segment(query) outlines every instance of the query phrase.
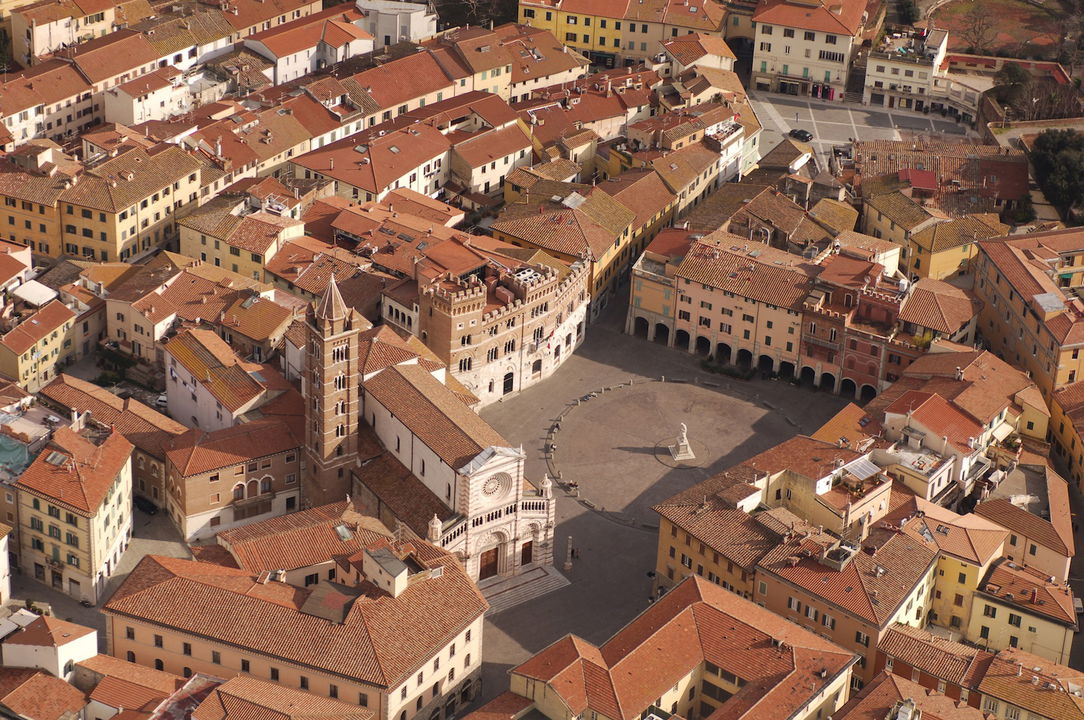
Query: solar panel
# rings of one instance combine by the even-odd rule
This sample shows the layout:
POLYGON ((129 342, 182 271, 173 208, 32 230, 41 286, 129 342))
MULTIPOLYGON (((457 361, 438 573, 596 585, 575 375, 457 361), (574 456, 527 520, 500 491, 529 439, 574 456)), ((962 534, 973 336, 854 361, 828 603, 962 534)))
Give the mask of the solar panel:
POLYGON ((859 458, 843 466, 849 473, 862 480, 872 477, 880 473, 880 468, 869 460, 865 458, 859 458))

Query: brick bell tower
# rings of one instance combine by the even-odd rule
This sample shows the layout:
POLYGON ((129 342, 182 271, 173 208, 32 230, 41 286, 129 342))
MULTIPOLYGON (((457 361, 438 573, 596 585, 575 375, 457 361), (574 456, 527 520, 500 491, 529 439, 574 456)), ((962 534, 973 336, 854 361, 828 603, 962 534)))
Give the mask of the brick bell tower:
POLYGON ((346 307, 333 276, 322 297, 307 312, 307 341, 302 390, 305 403, 306 447, 306 467, 302 487, 304 506, 311 507, 339 501, 346 497, 350 484, 350 467, 356 463, 359 413, 359 333, 367 329, 369 323, 353 309, 346 307))

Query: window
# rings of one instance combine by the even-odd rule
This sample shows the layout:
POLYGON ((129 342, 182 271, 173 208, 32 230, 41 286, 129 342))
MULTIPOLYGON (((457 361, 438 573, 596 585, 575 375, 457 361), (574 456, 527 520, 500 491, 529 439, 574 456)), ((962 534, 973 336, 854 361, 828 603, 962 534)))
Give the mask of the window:
POLYGON ((161 635, 155 634, 153 639, 154 641, 154 647, 159 648, 163 648, 163 638, 161 635))
POLYGON ((783 36, 786 38, 795 38, 795 33, 794 29, 790 28, 783 28, 783 36))
POLYGON ((134 628, 130 627, 126 627, 125 632, 125 636, 127 640, 135 640, 135 633, 134 628))
POLYGON ((986 617, 996 618, 996 608, 988 604, 984 605, 983 615, 986 617))
POLYGON ((869 647, 869 636, 861 631, 856 631, 855 638, 855 642, 865 647, 869 647))
POLYGON ((279 679, 279 669, 272 667, 270 670, 270 679, 277 682, 279 679))
POLYGON ((212 656, 211 660, 213 664, 221 664, 221 656, 219 651, 212 651, 212 656))
POLYGON ((183 654, 187 656, 192 656, 192 647, 190 643, 184 641, 182 650, 183 654))
POLYGON ((300 689, 305 690, 309 689, 309 682, 307 676, 299 676, 299 685, 300 689))
POLYGON ((1031 544, 1029 548, 1029 554, 1033 556, 1037 554, 1037 547, 1035 544, 1031 544))
POLYGON ((246 659, 241 659, 241 671, 246 673, 250 672, 250 661, 246 659))
POLYGON ((1013 613, 1009 613, 1008 621, 1011 626, 1017 627, 1021 627, 1022 616, 1013 613))

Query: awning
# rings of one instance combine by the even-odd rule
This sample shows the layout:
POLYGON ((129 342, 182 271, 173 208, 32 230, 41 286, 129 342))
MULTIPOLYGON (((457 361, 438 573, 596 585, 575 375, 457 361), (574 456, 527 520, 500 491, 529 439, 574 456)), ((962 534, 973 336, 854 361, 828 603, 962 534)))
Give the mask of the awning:
POLYGON ((58 294, 55 290, 35 280, 29 280, 21 285, 13 291, 13 295, 17 298, 33 306, 40 307, 57 298, 58 294))
POLYGON ((992 435, 999 441, 1002 441, 1015 431, 1012 425, 1006 422, 1003 422, 995 428, 992 435))

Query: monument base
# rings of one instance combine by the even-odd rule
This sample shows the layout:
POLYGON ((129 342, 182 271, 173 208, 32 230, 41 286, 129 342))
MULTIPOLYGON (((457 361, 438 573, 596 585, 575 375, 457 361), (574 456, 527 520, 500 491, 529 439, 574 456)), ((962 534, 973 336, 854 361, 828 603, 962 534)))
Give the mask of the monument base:
POLYGON ((688 442, 675 444, 668 447, 672 457, 676 461, 695 460, 695 456, 688 442))

